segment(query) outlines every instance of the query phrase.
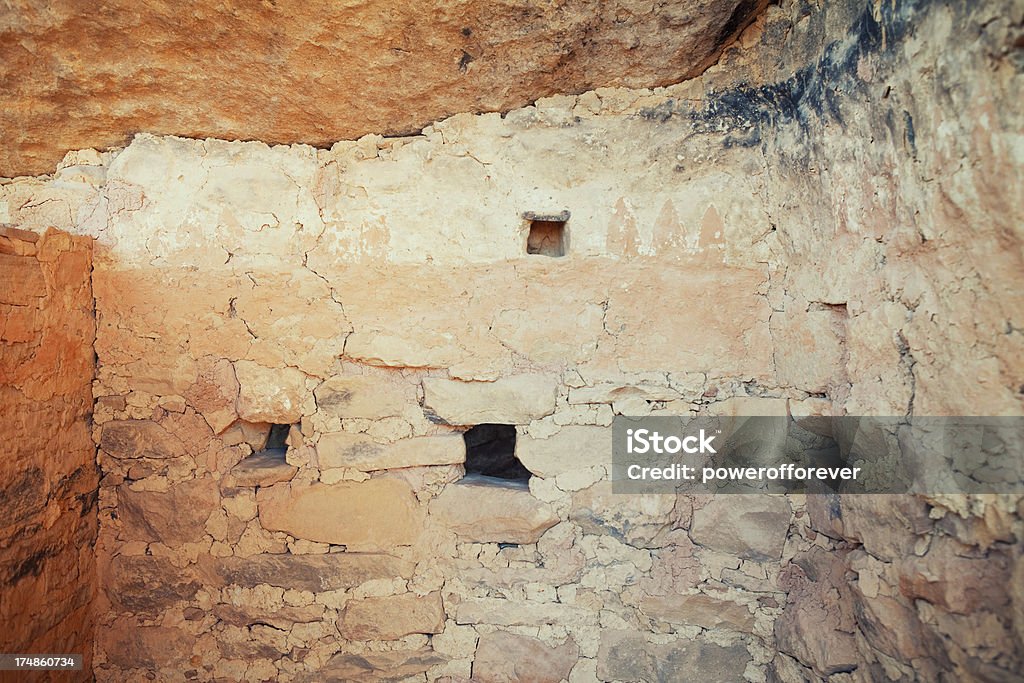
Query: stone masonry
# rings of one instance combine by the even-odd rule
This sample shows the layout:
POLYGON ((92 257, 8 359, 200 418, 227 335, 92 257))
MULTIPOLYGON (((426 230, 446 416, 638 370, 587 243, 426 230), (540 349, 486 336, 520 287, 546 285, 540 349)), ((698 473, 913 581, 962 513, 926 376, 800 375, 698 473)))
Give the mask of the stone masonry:
MULTIPOLYGON (((767 9, 700 77, 652 90, 609 88, 545 98, 506 113, 456 114, 405 138, 370 135, 323 149, 138 134, 124 149, 70 151, 51 176, 14 178, 0 184, 0 220, 37 232, 52 226, 95 238, 96 365, 92 433, 99 465, 94 668, 97 681, 604 681, 1016 681, 1024 670, 1024 496, 628 496, 611 494, 608 427, 615 415, 1020 415, 1024 405, 1024 216, 1021 93, 1024 5, 1020 2, 785 2, 767 9), (532 475, 526 483, 464 477, 464 430, 488 423, 516 426, 516 454, 532 475), (527 254, 531 216, 566 216, 564 257, 527 254), (272 424, 287 432, 286 447, 266 447, 272 424)), ((79 244, 57 232, 13 243, 34 274, 47 244, 79 244)), ((83 460, 80 476, 53 495, 86 493, 91 471, 83 460)))

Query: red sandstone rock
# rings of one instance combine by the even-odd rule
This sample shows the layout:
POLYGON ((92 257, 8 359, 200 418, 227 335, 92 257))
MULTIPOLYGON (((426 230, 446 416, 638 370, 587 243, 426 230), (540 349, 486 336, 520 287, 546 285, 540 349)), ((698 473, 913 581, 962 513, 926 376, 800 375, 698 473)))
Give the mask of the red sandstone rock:
POLYGON ((88 422, 92 404, 91 381, 95 371, 92 345, 95 331, 91 283, 92 241, 49 230, 42 235, 4 226, 0 228, 0 449, 0 508, 0 618, 0 653, 84 653, 84 670, 67 680, 83 681, 91 676, 94 625, 91 601, 97 589, 96 561, 98 468, 88 422))
POLYGON ((548 7, 521 1, 501 4, 424 2, 395 5, 379 1, 349 6, 320 1, 291 6, 258 5, 242 13, 217 5, 191 7, 188 12, 120 0, 100 13, 85 12, 74 2, 63 0, 42 7, 19 3, 8 12, 0 56, 0 83, 8 101, 0 114, 0 127, 11 134, 0 162, 0 175, 46 172, 70 149, 121 144, 129 133, 142 130, 176 135, 325 145, 369 133, 407 133, 455 112, 507 110, 555 93, 578 92, 601 86, 647 87, 675 82, 699 71, 766 3, 719 0, 691 5, 642 6, 620 0, 548 7))

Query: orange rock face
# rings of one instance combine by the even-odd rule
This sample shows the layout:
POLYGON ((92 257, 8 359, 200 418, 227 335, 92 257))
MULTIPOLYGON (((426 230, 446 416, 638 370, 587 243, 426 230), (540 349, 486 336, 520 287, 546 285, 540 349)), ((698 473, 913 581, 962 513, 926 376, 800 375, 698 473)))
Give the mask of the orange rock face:
POLYGON ((98 472, 88 421, 92 404, 94 318, 90 280, 92 241, 51 230, 42 235, 0 227, 0 424, 0 481, 4 482, 0 492, 0 622, 0 651, 7 653, 64 653, 85 655, 85 669, 69 680, 91 680, 93 625, 91 611, 96 585, 94 550, 98 527, 96 511, 98 472))
POLYGON ((304 3, 198 3, 183 11, 179 6, 117 0, 94 12, 71 0, 48 3, 17 2, 5 11, 0 28, 0 92, 4 93, 0 116, 5 143, 0 154, 0 177, 48 172, 68 149, 122 145, 134 131, 322 145, 371 133, 405 134, 455 112, 508 110, 548 95, 608 86, 647 87, 672 83, 694 74, 716 57, 721 47, 767 4, 766 0, 728 0, 646 4, 624 0, 550 4, 515 0, 499 3, 438 1, 337 3, 320 0, 304 3))

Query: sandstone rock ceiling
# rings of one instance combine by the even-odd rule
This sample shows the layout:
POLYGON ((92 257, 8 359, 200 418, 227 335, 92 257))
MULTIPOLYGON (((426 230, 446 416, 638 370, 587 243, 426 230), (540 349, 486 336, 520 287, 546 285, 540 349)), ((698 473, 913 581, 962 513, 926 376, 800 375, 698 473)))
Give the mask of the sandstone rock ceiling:
POLYGON ((650 87, 675 82, 696 74, 714 60, 721 48, 767 4, 767 0, 310 0, 222 0, 183 4, 169 0, 109 0, 92 4, 78 0, 0 0, 0 177, 51 172, 66 150, 121 145, 135 132, 321 145, 370 133, 405 134, 452 113, 507 110, 556 93, 576 93, 602 86, 650 87))

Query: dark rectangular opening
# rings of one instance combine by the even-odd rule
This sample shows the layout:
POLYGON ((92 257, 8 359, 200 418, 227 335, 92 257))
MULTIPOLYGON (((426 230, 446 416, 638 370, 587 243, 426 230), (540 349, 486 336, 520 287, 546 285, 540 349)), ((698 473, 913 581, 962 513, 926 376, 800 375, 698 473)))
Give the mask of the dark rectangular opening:
POLYGON ((291 425, 285 424, 271 424, 266 441, 262 449, 253 454, 278 458, 284 461, 287 450, 287 440, 290 431, 291 425))
POLYGON ((528 482, 532 473, 515 457, 516 429, 514 425, 484 423, 473 427, 464 433, 466 448, 465 470, 467 475, 478 475, 484 477, 509 481, 528 482))

